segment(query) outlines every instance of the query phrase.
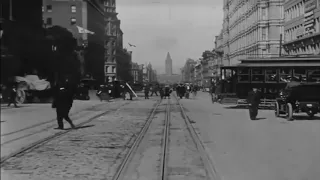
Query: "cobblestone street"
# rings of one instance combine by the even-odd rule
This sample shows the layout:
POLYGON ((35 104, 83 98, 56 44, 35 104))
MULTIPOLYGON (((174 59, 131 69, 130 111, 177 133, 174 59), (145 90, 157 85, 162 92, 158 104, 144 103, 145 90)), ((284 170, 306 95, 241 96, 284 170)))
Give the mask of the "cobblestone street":
POLYGON ((28 179, 33 180, 83 180, 108 179, 112 176, 122 159, 135 136, 139 132, 156 100, 140 101, 142 100, 135 100, 119 109, 120 110, 98 118, 82 128, 72 131, 65 135, 49 142, 29 152, 24 153, 11 159, 1 167, 2 180, 24 180, 28 179))

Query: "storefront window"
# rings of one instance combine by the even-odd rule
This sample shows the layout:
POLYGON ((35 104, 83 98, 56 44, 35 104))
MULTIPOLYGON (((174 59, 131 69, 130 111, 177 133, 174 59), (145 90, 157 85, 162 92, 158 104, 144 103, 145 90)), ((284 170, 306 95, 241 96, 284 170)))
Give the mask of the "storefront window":
POLYGON ((280 82, 288 82, 290 81, 292 77, 291 78, 292 74, 292 69, 288 68, 281 68, 280 71, 280 82))
POLYGON ((263 82, 264 80, 264 74, 263 69, 259 68, 253 68, 252 71, 252 78, 251 80, 255 82, 263 82))
POLYGON ((250 74, 249 72, 249 68, 241 68, 243 69, 239 69, 238 72, 239 77, 238 75, 238 81, 241 82, 249 82, 249 78, 250 74))
POLYGON ((308 81, 311 82, 320 82, 320 69, 315 69, 317 70, 308 70, 308 81))
POLYGON ((306 81, 307 79, 307 70, 303 68, 296 68, 295 67, 294 72, 293 80, 298 81, 306 81))
POLYGON ((266 72, 266 82, 276 82, 277 80, 277 70, 275 69, 267 69, 266 72))

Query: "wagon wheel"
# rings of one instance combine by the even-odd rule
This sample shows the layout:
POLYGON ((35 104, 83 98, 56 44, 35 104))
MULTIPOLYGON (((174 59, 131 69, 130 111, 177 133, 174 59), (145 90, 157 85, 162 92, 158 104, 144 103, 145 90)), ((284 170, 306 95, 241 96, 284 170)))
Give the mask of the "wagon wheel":
POLYGON ((275 110, 274 108, 275 112, 275 116, 278 117, 280 116, 280 107, 278 102, 275 102, 275 110))
POLYGON ((24 90, 22 89, 17 89, 17 95, 15 101, 19 104, 23 104, 25 102, 26 98, 26 94, 24 90))
POLYGON ((314 114, 312 113, 310 114, 308 114, 308 117, 310 121, 314 116, 314 114))
POLYGON ((288 121, 292 121, 293 119, 293 111, 292 104, 291 103, 287 103, 287 108, 286 113, 287 117, 286 115, 288 121))

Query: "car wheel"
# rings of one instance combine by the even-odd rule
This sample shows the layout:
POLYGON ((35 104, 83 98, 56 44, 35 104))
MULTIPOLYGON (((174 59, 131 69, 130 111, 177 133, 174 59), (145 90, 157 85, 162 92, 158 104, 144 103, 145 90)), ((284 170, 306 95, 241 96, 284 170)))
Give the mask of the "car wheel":
POLYGON ((279 104, 277 101, 275 104, 275 116, 278 117, 280 116, 280 109, 279 104))
POLYGON ((287 112, 286 110, 287 114, 286 112, 287 118, 288 121, 292 121, 293 119, 293 111, 292 104, 291 103, 287 103, 287 112))

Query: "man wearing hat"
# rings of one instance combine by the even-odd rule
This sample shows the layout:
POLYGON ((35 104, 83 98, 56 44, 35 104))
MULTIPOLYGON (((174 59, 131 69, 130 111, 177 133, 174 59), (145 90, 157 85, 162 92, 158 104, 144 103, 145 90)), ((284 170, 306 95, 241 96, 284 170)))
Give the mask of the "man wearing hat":
POLYGON ((251 120, 255 120, 258 114, 258 109, 260 102, 260 94, 257 88, 252 88, 252 92, 251 90, 248 94, 247 101, 249 106, 249 110, 250 118, 251 120))

